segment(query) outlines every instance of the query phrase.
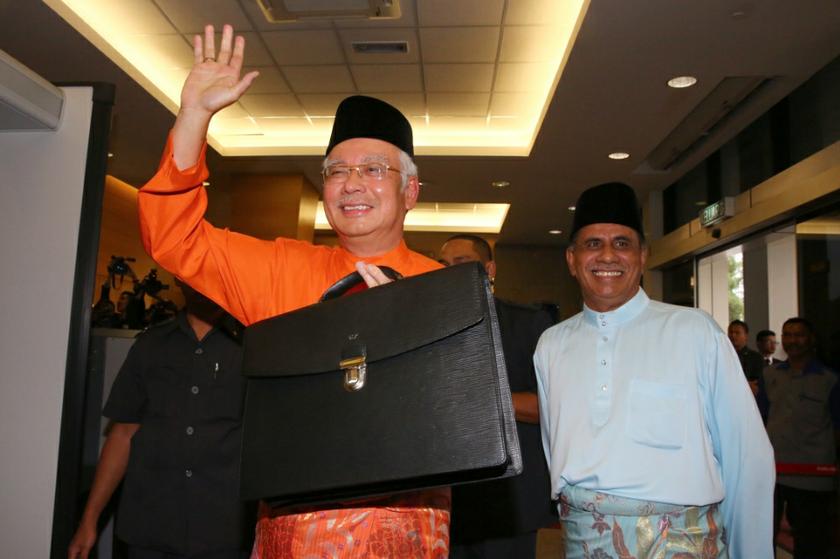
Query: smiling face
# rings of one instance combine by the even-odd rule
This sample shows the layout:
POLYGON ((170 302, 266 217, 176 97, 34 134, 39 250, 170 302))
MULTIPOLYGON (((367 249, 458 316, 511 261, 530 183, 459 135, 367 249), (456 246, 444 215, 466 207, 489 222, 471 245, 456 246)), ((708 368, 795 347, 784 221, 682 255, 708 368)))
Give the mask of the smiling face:
MULTIPOLYGON (((403 224, 406 213, 416 205, 419 189, 417 176, 410 176, 406 188, 401 190, 401 174, 396 172, 387 172, 381 181, 360 176, 355 170, 345 182, 325 181, 323 190, 324 208, 328 220, 338 236, 341 246, 359 256, 373 256, 385 253, 398 245, 403 236, 403 224)), ((388 164, 393 169, 400 169, 399 150, 391 144, 383 141, 365 138, 354 138, 337 144, 328 155, 328 163, 352 166, 373 162, 388 164)))
POLYGON ((646 248, 642 246, 637 231, 622 225, 606 223, 598 223, 585 226, 577 232, 574 242, 566 251, 566 257, 571 275, 576 278, 581 288, 584 301, 589 308, 595 311, 604 312, 616 309, 631 299, 638 291, 641 277, 647 256, 646 248))
POLYGON ((808 359, 814 351, 815 343, 813 335, 807 326, 800 322, 788 322, 783 325, 782 334, 782 346, 791 361, 798 361, 808 359))

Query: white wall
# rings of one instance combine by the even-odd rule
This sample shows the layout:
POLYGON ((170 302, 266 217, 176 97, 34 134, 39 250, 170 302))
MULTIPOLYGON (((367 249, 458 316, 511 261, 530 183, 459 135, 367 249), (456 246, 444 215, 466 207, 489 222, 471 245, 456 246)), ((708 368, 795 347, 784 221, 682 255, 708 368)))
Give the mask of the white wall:
MULTIPOLYGON (((776 338, 780 342, 782 325, 788 318, 799 316, 796 234, 791 226, 787 231, 775 233, 768 236, 767 245, 767 278, 768 300, 768 320, 769 328, 777 334, 776 338)), ((780 343, 777 349, 776 357, 782 359, 786 358, 780 343)))
POLYGON ((700 259, 697 268, 697 306, 711 315, 725 332, 729 324, 728 277, 728 261, 726 253, 722 252, 700 259))
POLYGON ((43 559, 49 557, 69 328, 88 137, 92 107, 92 90, 88 88, 67 88, 62 122, 55 132, 0 132, 0 322, 2 326, 0 380, 0 507, 3 511, 0 533, 3 557, 43 559))

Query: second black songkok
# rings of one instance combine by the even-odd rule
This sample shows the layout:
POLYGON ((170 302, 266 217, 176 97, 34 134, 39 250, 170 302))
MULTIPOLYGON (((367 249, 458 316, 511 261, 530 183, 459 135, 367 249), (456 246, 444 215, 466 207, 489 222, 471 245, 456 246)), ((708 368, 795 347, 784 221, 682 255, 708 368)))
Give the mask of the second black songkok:
POLYGON ((338 106, 332 132, 326 152, 327 154, 338 144, 346 140, 356 138, 371 138, 388 142, 414 157, 412 128, 404 115, 397 109, 381 100, 365 96, 352 96, 343 100, 338 106))
POLYGON ((592 187, 584 191, 577 200, 570 239, 574 240, 576 234, 583 227, 591 224, 604 223, 619 224, 633 229, 638 232, 640 240, 644 240, 641 211, 635 193, 631 187, 623 183, 611 182, 592 187))

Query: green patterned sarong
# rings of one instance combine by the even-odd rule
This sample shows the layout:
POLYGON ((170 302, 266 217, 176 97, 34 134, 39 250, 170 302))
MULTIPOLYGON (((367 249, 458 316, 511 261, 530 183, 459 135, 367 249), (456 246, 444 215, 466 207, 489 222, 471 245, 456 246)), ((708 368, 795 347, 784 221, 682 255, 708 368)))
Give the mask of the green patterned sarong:
POLYGON ((683 506, 619 497, 567 485, 560 494, 560 519, 565 527, 566 559, 727 559, 726 537, 718 504, 702 506, 683 506))

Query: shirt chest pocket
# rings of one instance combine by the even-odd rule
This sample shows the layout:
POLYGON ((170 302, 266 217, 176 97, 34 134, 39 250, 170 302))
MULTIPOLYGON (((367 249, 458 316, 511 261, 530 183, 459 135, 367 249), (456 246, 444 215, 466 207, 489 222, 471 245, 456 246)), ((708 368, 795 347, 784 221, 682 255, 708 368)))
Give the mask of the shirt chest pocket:
POLYGON ((685 410, 687 402, 687 392, 685 386, 635 379, 630 384, 626 430, 628 435, 634 442, 652 447, 666 449, 678 449, 683 446, 686 434, 686 419, 685 410))

